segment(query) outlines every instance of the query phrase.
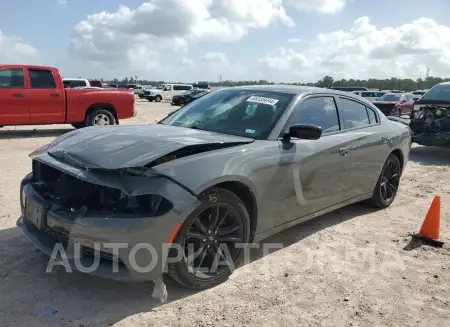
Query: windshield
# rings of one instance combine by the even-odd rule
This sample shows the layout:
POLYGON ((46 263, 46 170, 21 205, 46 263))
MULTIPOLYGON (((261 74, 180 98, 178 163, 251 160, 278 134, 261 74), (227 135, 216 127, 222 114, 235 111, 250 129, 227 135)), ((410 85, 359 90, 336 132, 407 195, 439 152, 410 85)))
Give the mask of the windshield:
POLYGON ((437 85, 432 88, 426 93, 421 97, 421 100, 427 100, 446 101, 450 101, 450 84, 440 84, 442 85, 437 85))
POLYGON ((270 133, 280 117, 294 97, 294 94, 255 90, 237 90, 230 89, 226 90, 220 90, 205 96, 178 110, 173 114, 160 122, 161 124, 199 129, 208 131, 252 138, 257 139, 267 139, 270 133))
POLYGON ((387 101, 394 102, 399 101, 401 94, 391 94, 387 93, 389 94, 385 94, 378 99, 378 101, 387 101))

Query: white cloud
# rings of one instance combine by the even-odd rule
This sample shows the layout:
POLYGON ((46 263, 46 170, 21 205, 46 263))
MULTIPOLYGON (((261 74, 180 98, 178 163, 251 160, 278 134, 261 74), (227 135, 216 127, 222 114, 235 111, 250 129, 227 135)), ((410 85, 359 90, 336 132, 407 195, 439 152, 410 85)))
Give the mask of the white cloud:
POLYGON ((35 64, 40 61, 39 51, 31 45, 25 43, 21 38, 12 36, 5 36, 0 29, 0 62, 7 64, 10 63, 10 64, 25 63, 35 64))
POLYGON ((57 0, 58 5, 64 6, 67 5, 67 0, 57 0))
POLYGON ((338 12, 342 10, 346 4, 346 0, 289 0, 287 1, 296 7, 301 10, 316 11, 326 14, 330 14, 338 12))
POLYGON ((219 63, 224 64, 228 62, 225 54, 223 53, 212 52, 208 52, 202 57, 202 61, 210 62, 215 63, 219 63))
POLYGON ((251 29, 267 28, 275 23, 293 27, 295 23, 286 12, 285 5, 302 10, 312 10, 322 13, 334 13, 345 4, 345 0, 213 0, 154 0, 140 4, 135 10, 122 5, 116 12, 103 12, 91 15, 76 25, 71 43, 71 54, 89 70, 88 65, 105 72, 129 75, 132 68, 139 68, 139 74, 165 74, 169 68, 165 66, 167 61, 162 59, 161 53, 184 56, 191 45, 201 42, 236 42, 245 37, 251 29))
POLYGON ((360 17, 354 23, 353 27, 347 31, 340 30, 329 33, 322 33, 302 51, 298 51, 283 47, 278 48, 259 60, 261 70, 270 78, 287 81, 293 80, 302 81, 315 81, 329 74, 335 78, 366 78, 375 77, 379 78, 402 77, 408 77, 417 78, 423 76, 427 68, 431 68, 431 73, 440 76, 450 76, 450 27, 438 24, 430 18, 421 18, 397 27, 380 28, 370 23, 369 17, 360 17))
POLYGON ((302 39, 300 38, 290 38, 286 41, 289 43, 298 43, 302 42, 302 39))

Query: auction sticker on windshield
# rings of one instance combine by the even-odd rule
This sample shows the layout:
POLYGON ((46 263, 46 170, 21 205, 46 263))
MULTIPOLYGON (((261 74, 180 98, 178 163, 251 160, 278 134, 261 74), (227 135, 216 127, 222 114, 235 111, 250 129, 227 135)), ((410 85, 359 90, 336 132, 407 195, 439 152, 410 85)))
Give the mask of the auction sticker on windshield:
POLYGON ((271 105, 275 105, 279 100, 265 97, 253 96, 252 96, 245 101, 249 102, 258 103, 271 105))

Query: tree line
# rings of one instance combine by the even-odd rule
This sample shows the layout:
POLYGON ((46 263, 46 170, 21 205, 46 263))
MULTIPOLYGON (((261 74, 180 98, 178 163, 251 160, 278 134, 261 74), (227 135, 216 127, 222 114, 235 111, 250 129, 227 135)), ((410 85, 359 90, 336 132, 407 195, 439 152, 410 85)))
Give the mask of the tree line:
MULTIPOLYGON (((398 90, 407 91, 428 89, 439 83, 450 81, 450 78, 433 77, 419 78, 415 80, 411 79, 402 79, 393 77, 389 79, 377 79, 373 78, 365 80, 357 79, 346 79, 336 80, 330 76, 326 76, 314 83, 276 83, 279 84, 309 86, 323 87, 327 88, 331 87, 348 86, 358 86, 367 87, 368 89, 389 90, 398 90)), ((200 81, 195 83, 207 83, 214 87, 226 87, 252 85, 261 85, 276 84, 265 80, 255 80, 241 81, 223 80, 225 81, 215 82, 200 81)), ((154 86, 166 83, 167 81, 142 80, 131 77, 120 80, 116 78, 112 80, 103 82, 118 85, 131 84, 152 85, 154 86)), ((171 83, 182 83, 180 82, 172 81, 171 83)))

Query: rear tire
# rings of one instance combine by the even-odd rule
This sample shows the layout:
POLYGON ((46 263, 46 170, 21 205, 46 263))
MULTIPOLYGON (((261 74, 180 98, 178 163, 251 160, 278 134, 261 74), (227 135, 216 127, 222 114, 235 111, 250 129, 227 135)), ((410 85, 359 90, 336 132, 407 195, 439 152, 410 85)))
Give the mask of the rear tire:
MULTIPOLYGON (((199 269, 199 267, 194 267, 195 260, 189 268, 186 261, 187 239, 191 239, 195 241, 189 245, 198 243, 198 250, 201 247, 205 250, 205 260, 212 249, 221 249, 224 245, 228 250, 235 267, 239 263, 244 253, 243 249, 235 246, 235 244, 244 243, 248 243, 250 236, 250 220, 249 215, 244 204, 238 196, 228 190, 218 187, 214 187, 205 192, 200 195, 201 204, 197 207, 185 221, 178 232, 173 243, 179 245, 184 249, 183 258, 177 262, 168 264, 168 275, 182 286, 194 289, 205 289, 219 284, 227 280, 232 272, 229 265, 225 265, 216 272, 207 271, 206 273, 191 270, 194 269, 199 269), (201 229, 197 229, 199 221, 204 230, 205 235, 203 240, 201 229), (188 237, 188 233, 196 235, 201 234, 199 239, 188 237), (225 217, 217 219, 214 223, 213 212, 217 212, 217 217, 225 217), (216 207, 218 211, 213 211, 216 207), (234 229, 234 233, 229 231, 234 229), (209 249, 205 249, 206 244, 209 249)), ((176 257, 177 252, 174 248, 169 251, 169 257, 176 257)), ((208 261, 212 262, 212 267, 214 265, 212 257, 208 257, 208 261)), ((202 268, 202 263, 206 261, 202 260, 199 264, 202 268)), ((208 263, 204 268, 208 268, 208 263)), ((219 260, 224 261, 223 257, 219 260)))
POLYGON ((395 199, 399 185, 401 173, 401 165, 399 160, 396 155, 391 153, 387 159, 382 169, 377 183, 374 190, 373 195, 371 199, 369 199, 368 204, 376 208, 384 209, 390 206, 395 199))
POLYGON ((162 97, 158 95, 158 96, 155 97, 155 101, 157 102, 161 102, 162 98, 162 97))
POLYGON ((85 122, 86 127, 87 126, 106 126, 115 125, 115 120, 114 116, 109 110, 105 109, 95 109, 87 115, 85 122))

